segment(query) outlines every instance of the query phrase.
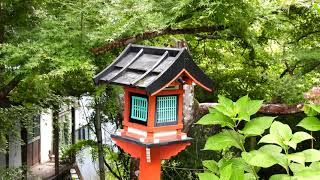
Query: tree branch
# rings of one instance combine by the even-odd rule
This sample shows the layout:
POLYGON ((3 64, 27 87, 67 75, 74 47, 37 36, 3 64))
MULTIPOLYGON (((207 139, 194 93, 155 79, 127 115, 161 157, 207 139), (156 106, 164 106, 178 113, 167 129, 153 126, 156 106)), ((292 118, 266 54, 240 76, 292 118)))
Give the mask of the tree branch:
MULTIPOLYGON (((303 104, 304 103, 300 103, 298 104, 293 105, 281 104, 263 104, 262 106, 258 112, 263 114, 276 115, 294 114, 297 113, 302 112, 303 104)), ((201 104, 195 103, 194 107, 194 113, 190 115, 193 116, 192 120, 187 121, 189 122, 184 122, 184 127, 183 132, 188 133, 192 125, 193 124, 199 120, 204 115, 209 113, 209 108, 212 107, 216 106, 218 103, 199 103, 201 104)))
POLYGON ((217 25, 213 26, 207 26, 201 27, 189 28, 173 29, 170 27, 163 29, 159 31, 152 31, 144 32, 144 33, 133 36, 117 39, 109 43, 99 47, 93 48, 91 50, 92 53, 96 54, 100 54, 108 51, 112 49, 122 47, 128 45, 129 43, 133 43, 138 41, 150 39, 159 36, 166 35, 171 34, 169 35, 182 34, 194 34, 206 32, 212 32, 221 31, 226 29, 226 27, 221 25, 217 25))
POLYGON ((5 87, 0 90, 0 99, 2 99, 6 98, 7 95, 17 86, 21 79, 20 76, 14 76, 16 77, 12 79, 5 87))
MULTIPOLYGON (((310 35, 318 33, 320 33, 320 30, 314 30, 316 31, 312 31, 302 35, 296 39, 296 42, 298 42, 303 39, 309 36, 310 35)), ((292 43, 294 43, 293 41, 292 43)))
POLYGON ((120 180, 121 180, 121 177, 114 172, 111 167, 106 161, 105 158, 103 158, 104 162, 104 163, 108 169, 109 171, 110 172, 111 172, 114 177, 120 180))
MULTIPOLYGON (((287 114, 293 114, 297 113, 302 112, 303 104, 304 103, 300 103, 298 104, 293 105, 281 104, 263 104, 259 111, 257 112, 264 114, 272 114, 276 115, 287 114)), ((209 112, 209 108, 212 107, 216 106, 218 103, 200 103, 198 107, 197 108, 197 113, 196 118, 201 118, 201 117, 209 112)))

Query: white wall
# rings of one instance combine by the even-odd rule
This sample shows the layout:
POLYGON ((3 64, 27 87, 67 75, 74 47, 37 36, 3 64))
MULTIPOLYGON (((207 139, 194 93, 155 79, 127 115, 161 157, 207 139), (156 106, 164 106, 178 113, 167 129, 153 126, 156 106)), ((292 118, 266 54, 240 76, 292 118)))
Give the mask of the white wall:
POLYGON ((78 129, 83 126, 87 124, 89 119, 94 111, 94 110, 91 106, 92 102, 92 98, 88 96, 84 96, 78 101, 79 105, 75 110, 75 121, 76 119, 75 125, 75 129, 78 129))
MULTIPOLYGON (((9 147, 9 167, 18 167, 22 165, 21 152, 21 144, 19 138, 15 137, 11 135, 9 135, 8 143, 9 147)), ((0 153, 0 166, 6 166, 6 154, 4 153, 0 153)), ((20 129, 18 126, 16 131, 19 132, 20 130, 20 129)))
MULTIPOLYGON (((18 167, 22 165, 21 152, 21 144, 18 138, 9 135, 9 167, 18 167)), ((20 132, 20 128, 18 126, 17 128, 17 132, 20 132)))
POLYGON ((41 163, 49 161, 49 155, 48 157, 49 151, 50 149, 52 153, 53 130, 52 119, 52 114, 51 110, 46 111, 48 112, 44 112, 41 114, 40 123, 40 127, 41 145, 40 143, 41 149, 41 156, 40 161, 41 163))
POLYGON ((99 177, 97 173, 98 167, 98 163, 96 160, 92 159, 91 148, 89 147, 87 147, 83 149, 76 155, 76 162, 80 171, 81 174, 85 180, 95 180, 99 179, 99 177))

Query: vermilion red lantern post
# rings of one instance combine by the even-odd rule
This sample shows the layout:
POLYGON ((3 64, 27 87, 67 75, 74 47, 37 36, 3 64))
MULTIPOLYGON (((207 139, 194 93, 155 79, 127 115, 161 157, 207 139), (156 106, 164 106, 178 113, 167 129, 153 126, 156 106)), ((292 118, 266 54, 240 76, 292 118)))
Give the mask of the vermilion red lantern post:
POLYGON ((94 77, 95 83, 112 83, 124 86, 124 100, 123 129, 119 129, 112 137, 116 144, 133 157, 140 159, 140 169, 139 180, 146 180, 151 178, 155 180, 160 180, 161 164, 161 160, 165 159, 169 159, 184 149, 190 144, 191 138, 181 131, 183 127, 183 98, 184 92, 183 85, 194 83, 209 91, 213 91, 213 83, 192 60, 188 52, 185 48, 163 48, 135 45, 130 44, 111 65, 94 77))

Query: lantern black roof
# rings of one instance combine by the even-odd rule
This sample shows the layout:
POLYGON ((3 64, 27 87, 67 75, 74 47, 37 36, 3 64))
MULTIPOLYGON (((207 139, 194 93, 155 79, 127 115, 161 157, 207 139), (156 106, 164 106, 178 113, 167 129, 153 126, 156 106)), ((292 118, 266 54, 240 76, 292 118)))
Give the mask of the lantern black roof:
POLYGON ((177 79, 182 73, 186 73, 195 83, 212 92, 214 83, 211 79, 207 77, 201 69, 195 64, 186 48, 160 48, 158 47, 129 44, 121 54, 107 67, 93 78, 96 84, 105 83, 110 83, 134 87, 143 88, 148 94, 152 94, 159 90, 164 88, 169 85, 172 81, 177 79))

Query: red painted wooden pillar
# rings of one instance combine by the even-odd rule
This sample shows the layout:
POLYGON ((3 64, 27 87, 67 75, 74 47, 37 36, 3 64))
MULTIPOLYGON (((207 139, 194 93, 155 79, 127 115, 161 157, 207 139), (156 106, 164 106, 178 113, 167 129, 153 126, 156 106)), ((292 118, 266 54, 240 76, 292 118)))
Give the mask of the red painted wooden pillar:
POLYGON ((139 173, 139 180, 151 180, 149 179, 156 180, 160 180, 161 174, 161 160, 159 154, 159 148, 150 148, 150 161, 152 162, 147 162, 146 153, 146 149, 140 158, 139 173))

